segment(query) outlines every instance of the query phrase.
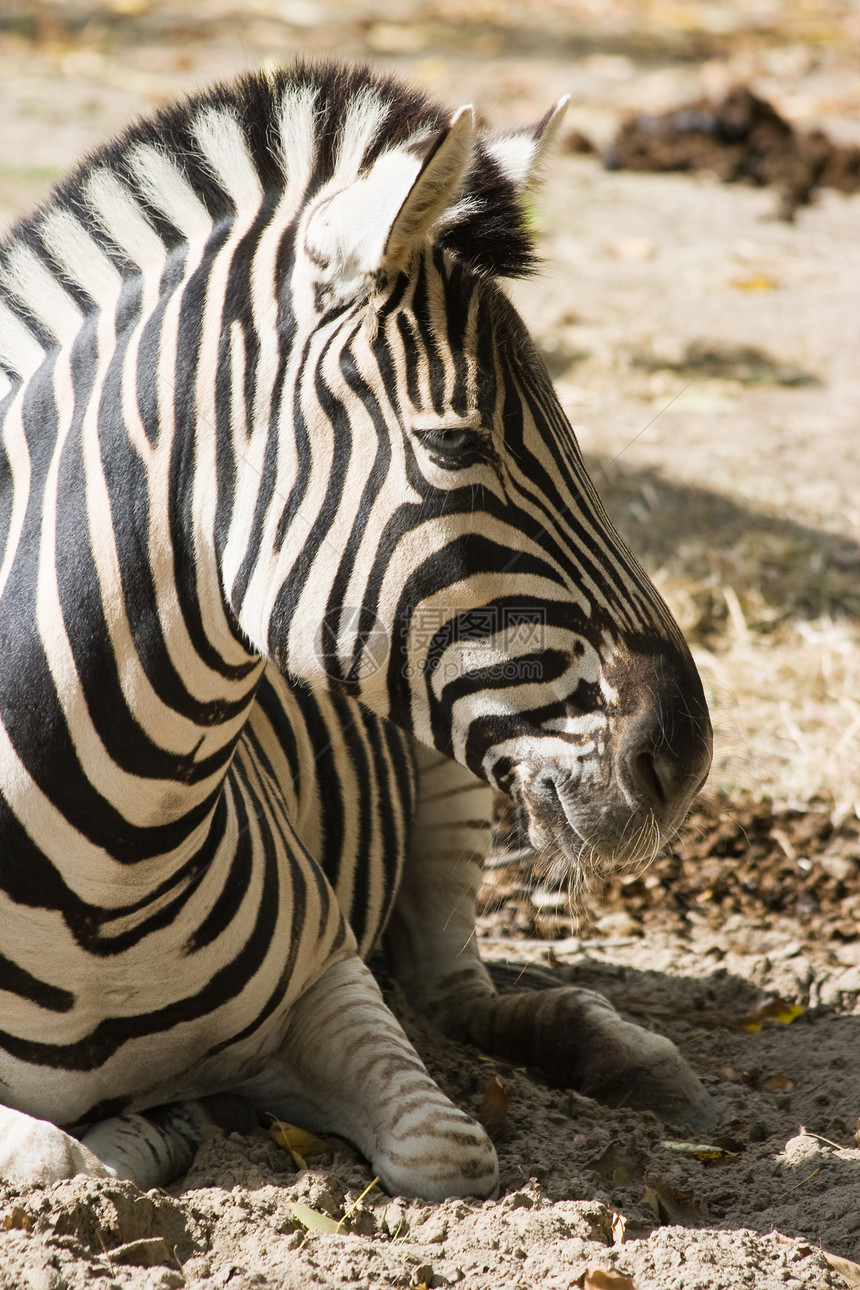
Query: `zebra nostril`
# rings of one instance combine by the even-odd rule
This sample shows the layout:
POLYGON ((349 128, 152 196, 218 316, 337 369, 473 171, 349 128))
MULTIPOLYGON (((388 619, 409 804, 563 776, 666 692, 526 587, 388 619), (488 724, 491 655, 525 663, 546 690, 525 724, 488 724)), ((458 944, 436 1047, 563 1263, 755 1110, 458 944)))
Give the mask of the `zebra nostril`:
POLYGON ((555 781, 552 776, 544 776, 540 782, 540 787, 546 797, 550 799, 558 799, 558 789, 555 781))
POLYGON ((628 755, 626 765, 628 782, 636 798, 652 808, 665 808, 673 795, 670 779, 674 779, 665 763, 661 765, 653 749, 641 748, 628 755))

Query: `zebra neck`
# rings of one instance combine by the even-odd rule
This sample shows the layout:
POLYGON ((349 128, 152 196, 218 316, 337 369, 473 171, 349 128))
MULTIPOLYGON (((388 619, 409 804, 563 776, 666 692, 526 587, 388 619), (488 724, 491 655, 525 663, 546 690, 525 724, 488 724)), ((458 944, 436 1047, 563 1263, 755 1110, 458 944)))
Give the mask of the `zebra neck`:
MULTIPOLYGON (((205 542, 206 498, 177 448, 176 411, 151 442, 132 416, 133 406, 117 387, 111 355, 131 342, 117 331, 116 315, 102 314, 85 327, 74 345, 49 356, 23 396, 7 407, 6 515, 11 515, 3 561, 0 631, 14 649, 15 665, 0 674, 0 787, 5 805, 0 833, 21 827, 45 855, 81 856, 94 874, 105 856, 143 859, 162 856, 181 866, 188 840, 211 813, 251 703, 263 663, 237 636, 224 608, 212 545, 205 542)), ((161 398, 157 388, 140 396, 161 398)))

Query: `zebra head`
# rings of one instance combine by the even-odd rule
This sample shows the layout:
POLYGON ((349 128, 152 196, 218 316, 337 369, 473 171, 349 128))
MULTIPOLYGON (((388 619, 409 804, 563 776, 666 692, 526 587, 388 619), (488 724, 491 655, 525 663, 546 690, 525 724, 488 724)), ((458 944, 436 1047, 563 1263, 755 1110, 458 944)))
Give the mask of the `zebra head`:
POLYGON ((512 795, 527 815, 532 843, 571 866, 597 856, 617 866, 647 860, 680 823, 710 764, 711 734, 704 692, 688 650, 665 604, 610 522, 596 494, 545 367, 498 279, 528 272, 534 257, 521 201, 561 120, 564 102, 535 127, 500 138, 483 138, 468 107, 447 121, 431 106, 387 82, 363 81, 346 101, 310 83, 285 87, 280 115, 290 239, 268 253, 290 269, 277 301, 281 353, 270 438, 243 479, 249 498, 236 501, 232 516, 258 517, 254 562, 249 564, 247 535, 223 549, 223 583, 245 635, 284 670, 315 684, 343 690, 512 795))

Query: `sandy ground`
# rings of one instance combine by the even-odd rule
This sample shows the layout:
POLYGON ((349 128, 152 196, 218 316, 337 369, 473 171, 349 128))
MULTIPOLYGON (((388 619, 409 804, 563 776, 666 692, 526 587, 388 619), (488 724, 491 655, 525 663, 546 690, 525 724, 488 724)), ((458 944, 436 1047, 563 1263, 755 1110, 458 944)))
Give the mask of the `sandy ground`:
MULTIPOLYGON (((610 509, 641 552, 689 633, 715 709, 718 749, 706 810, 713 819, 776 801, 766 832, 783 859, 786 881, 819 872, 830 877, 787 911, 757 893, 754 856, 741 884, 746 903, 720 904, 716 877, 679 902, 656 876, 626 912, 623 890, 594 912, 584 941, 541 924, 556 940, 498 939, 516 921, 491 910, 481 919, 488 958, 541 964, 557 977, 604 990, 632 1018, 678 1041, 715 1096, 722 1118, 709 1143, 685 1144, 649 1115, 608 1109, 442 1040, 393 999, 435 1078, 467 1109, 487 1114, 486 1085, 497 1074, 507 1095, 507 1114, 495 1114, 503 1181, 499 1200, 425 1205, 370 1192, 333 1235, 305 1231, 289 1205, 299 1201, 338 1220, 372 1181, 365 1164, 341 1143, 300 1172, 268 1136, 206 1140, 190 1173, 166 1194, 80 1180, 20 1193, 0 1189, 0 1287, 58 1290, 88 1286, 332 1286, 607 1287, 618 1290, 706 1290, 860 1284, 821 1253, 860 1261, 860 941, 857 934, 860 580, 860 375, 856 308, 860 293, 860 198, 825 193, 790 224, 776 219, 777 196, 699 176, 608 173, 595 158, 563 153, 535 205, 547 261, 543 275, 514 294, 546 355, 610 509), (828 843, 812 844, 800 825, 811 808, 828 820, 828 843)), ((301 50, 366 57, 410 73, 453 104, 472 99, 492 125, 538 117, 561 92, 573 92, 572 124, 603 145, 628 110, 656 111, 743 80, 803 126, 820 124, 847 141, 860 141, 860 26, 851 5, 654 4, 514 3, 455 4, 321 5, 305 1, 171 5, 125 0, 113 4, 7 5, 0 16, 0 218, 7 224, 32 205, 80 154, 152 104, 220 76, 301 50)))

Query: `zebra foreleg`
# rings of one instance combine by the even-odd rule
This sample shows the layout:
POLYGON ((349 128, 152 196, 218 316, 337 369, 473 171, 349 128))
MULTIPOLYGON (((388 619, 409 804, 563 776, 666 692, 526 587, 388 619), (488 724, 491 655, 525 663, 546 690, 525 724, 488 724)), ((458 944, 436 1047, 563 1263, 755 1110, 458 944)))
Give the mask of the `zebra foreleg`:
POLYGON ((100 1161, 110 1176, 130 1180, 143 1190, 168 1184, 188 1170, 196 1152, 205 1125, 214 1125, 228 1132, 249 1133, 257 1124, 256 1114, 244 1099, 226 1094, 158 1106, 141 1113, 126 1113, 97 1123, 82 1136, 81 1145, 100 1161))
POLYGON ((385 1002, 368 968, 355 956, 332 964, 292 1008, 285 1042, 268 1072, 242 1089, 263 1111, 271 1111, 316 1132, 330 1132, 351 1142, 366 1158, 388 1192, 434 1200, 467 1195, 487 1196, 495 1192, 498 1184, 498 1166, 494 1148, 481 1127, 454 1104, 437 1088, 385 1002))
POLYGON ((570 987, 519 991, 508 994, 474 997, 462 1004, 453 979, 433 1010, 434 1019, 447 1034, 470 1041, 484 1051, 514 1062, 534 1066, 558 1085, 572 1088, 607 1104, 652 1111, 669 1123, 703 1132, 718 1119, 713 1101, 671 1041, 623 1020, 606 999, 591 991, 570 987))
POLYGON ((0 1179, 16 1184, 49 1183, 80 1174, 127 1179, 143 1190, 166 1185, 188 1170, 198 1145, 204 1125, 215 1124, 227 1131, 248 1132, 256 1123, 256 1116, 248 1104, 228 1094, 156 1107, 143 1113, 126 1113, 96 1123, 78 1139, 54 1124, 10 1108, 0 1107, 0 1179))
POLYGON ((411 849, 386 937, 389 966, 413 1002, 448 1035, 474 1043, 486 1053, 540 1069, 555 1082, 611 1104, 651 1110, 669 1122, 703 1131, 717 1119, 712 1100, 672 1042, 623 1020, 607 1000, 591 991, 570 987, 528 990, 498 995, 478 952, 473 915, 488 831, 479 824, 490 815, 489 789, 459 766, 430 751, 418 750, 419 802, 411 849))

